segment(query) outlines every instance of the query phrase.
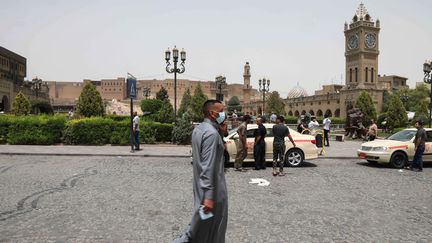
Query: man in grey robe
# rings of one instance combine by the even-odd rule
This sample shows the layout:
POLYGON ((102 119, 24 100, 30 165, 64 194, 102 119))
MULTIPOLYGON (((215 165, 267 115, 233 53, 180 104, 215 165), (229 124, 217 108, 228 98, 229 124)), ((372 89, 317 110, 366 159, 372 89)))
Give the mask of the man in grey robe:
POLYGON ((227 227, 228 213, 228 199, 224 171, 224 147, 222 139, 219 133, 219 124, 222 124, 225 119, 225 115, 221 102, 216 100, 208 100, 203 104, 204 121, 194 129, 192 136, 193 177, 194 205, 192 220, 186 231, 178 238, 172 241, 176 243, 183 242, 221 243, 225 242, 225 235, 227 227), (202 205, 205 214, 212 213, 213 217, 203 220, 200 216, 199 210, 202 205))

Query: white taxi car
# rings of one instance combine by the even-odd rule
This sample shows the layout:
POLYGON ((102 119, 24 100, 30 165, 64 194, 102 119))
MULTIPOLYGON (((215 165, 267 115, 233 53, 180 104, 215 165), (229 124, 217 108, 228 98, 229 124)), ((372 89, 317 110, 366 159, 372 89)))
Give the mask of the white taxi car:
MULTIPOLYGON (((379 139, 361 144, 361 148, 357 152, 359 159, 365 159, 371 163, 378 163, 376 162, 388 163, 395 168, 402 168, 408 164, 408 161, 412 161, 415 152, 414 149, 414 140, 417 129, 413 128, 403 130, 392 135, 385 139, 379 139)), ((431 151, 432 141, 432 129, 428 128, 425 128, 427 134, 427 138, 425 146, 425 151, 423 157, 423 161, 432 161, 432 155, 431 151)))
MULTIPOLYGON (((287 136, 285 139, 286 148, 285 157, 285 163, 290 166, 295 167, 300 166, 304 160, 310 160, 318 158, 318 149, 315 144, 316 142, 314 137, 310 135, 303 135, 289 128, 291 136, 296 144, 295 149, 287 136)), ((236 129, 233 129, 225 139, 228 153, 226 154, 227 158, 226 159, 228 163, 233 163, 237 153, 236 145, 238 142, 239 136, 236 129)), ((246 132, 248 153, 244 162, 250 162, 254 161, 253 153, 254 133, 258 126, 255 124, 248 124, 246 132)), ((266 150, 266 156, 265 154, 266 161, 273 161, 273 134, 272 129, 275 124, 263 124, 267 130, 267 134, 265 138, 266 150)))

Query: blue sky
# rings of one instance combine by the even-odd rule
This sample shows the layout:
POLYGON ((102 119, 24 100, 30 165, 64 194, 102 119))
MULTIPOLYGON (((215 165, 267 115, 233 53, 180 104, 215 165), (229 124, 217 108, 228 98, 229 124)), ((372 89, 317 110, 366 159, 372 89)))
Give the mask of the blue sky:
MULTIPOLYGON (((225 75, 230 83, 242 83, 243 64, 250 61, 252 76, 252 85, 257 86, 258 79, 265 77, 271 80, 271 90, 277 90, 284 96, 299 82, 310 94, 324 84, 339 83, 345 68, 343 24, 351 20, 361 1, 339 0, 324 1, 264 0, 233 1, 223 0, 216 1, 194 0, 173 1, 119 0, 41 0, 35 1, 11 0, 0 0, 0 45, 27 57, 29 79, 35 76, 48 80, 80 81, 85 78, 94 79, 123 77, 129 71, 139 78, 167 78, 172 76, 165 73, 164 50, 175 45, 187 51, 186 72, 180 78, 213 80, 219 74, 225 75)), ((373 19, 381 20, 379 73, 389 75, 394 74, 408 77, 410 86, 423 79, 422 66, 425 59, 432 59, 432 0, 405 1, 401 0, 363 1, 373 19)))

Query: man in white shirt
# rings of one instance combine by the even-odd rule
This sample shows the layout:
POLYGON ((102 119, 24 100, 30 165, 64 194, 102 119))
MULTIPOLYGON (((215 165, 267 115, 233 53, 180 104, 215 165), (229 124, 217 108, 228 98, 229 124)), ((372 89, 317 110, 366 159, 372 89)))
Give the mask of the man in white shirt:
POLYGON ((330 146, 329 143, 329 135, 331 120, 329 119, 327 113, 324 117, 326 118, 323 121, 324 137, 324 141, 323 141, 325 146, 330 146))
POLYGON ((133 140, 135 148, 135 150, 140 150, 139 132, 140 131, 139 126, 140 119, 135 110, 134 114, 133 123, 133 133, 134 137, 133 140))
POLYGON ((315 134, 317 129, 319 128, 319 124, 316 120, 316 117, 312 117, 311 120, 308 125, 308 129, 309 129, 312 135, 314 135, 315 134))

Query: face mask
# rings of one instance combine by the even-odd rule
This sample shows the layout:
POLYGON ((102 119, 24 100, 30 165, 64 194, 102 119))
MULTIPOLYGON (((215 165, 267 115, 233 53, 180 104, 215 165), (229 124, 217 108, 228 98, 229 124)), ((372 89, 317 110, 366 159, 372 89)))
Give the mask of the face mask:
POLYGON ((216 122, 219 124, 222 124, 224 122, 225 118, 225 112, 219 112, 219 114, 218 112, 219 116, 220 117, 216 118, 216 122))

